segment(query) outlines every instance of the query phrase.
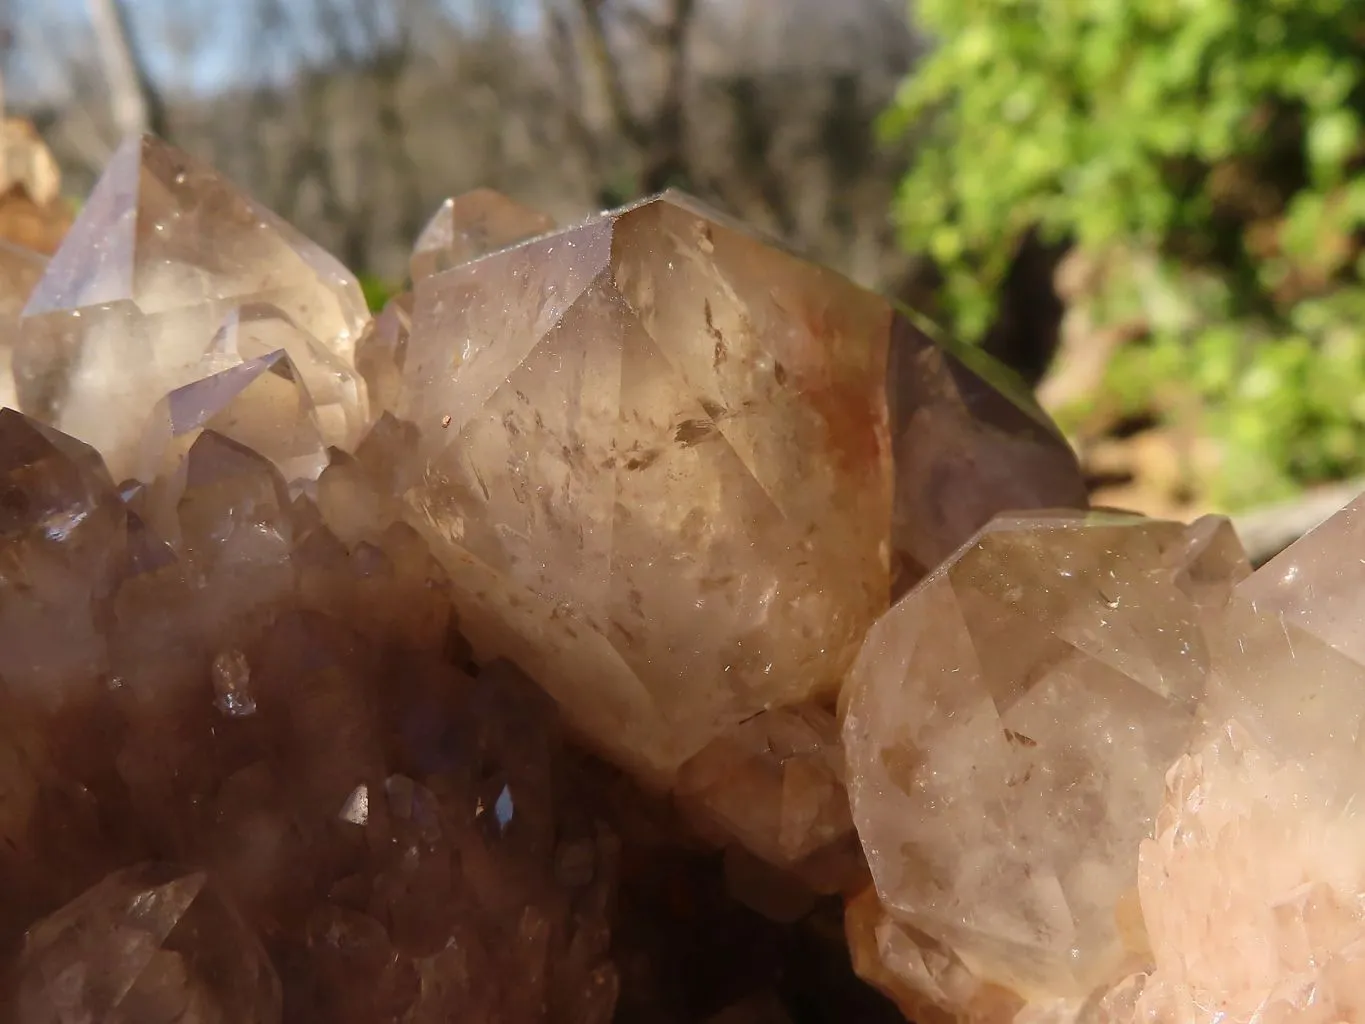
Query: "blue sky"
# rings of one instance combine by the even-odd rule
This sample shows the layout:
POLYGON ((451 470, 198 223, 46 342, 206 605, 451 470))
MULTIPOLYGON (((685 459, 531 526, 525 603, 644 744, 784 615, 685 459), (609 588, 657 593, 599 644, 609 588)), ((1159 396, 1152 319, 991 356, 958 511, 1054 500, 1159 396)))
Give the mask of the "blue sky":
MULTIPOLYGON (((209 92, 256 78, 263 73, 284 76, 296 68, 300 60, 321 59, 325 51, 317 20, 318 0, 277 0, 290 24, 275 35, 278 45, 264 49, 257 22, 260 8, 254 0, 126 0, 138 42, 155 80, 165 89, 209 92)), ((0 0, 14 42, 6 63, 6 90, 13 104, 61 96, 70 62, 81 58, 81 42, 88 37, 87 0, 0 0)), ((513 20, 527 26, 536 23, 537 0, 498 0, 513 20)), ((457 20, 468 16, 477 0, 436 0, 445 15, 457 20)))

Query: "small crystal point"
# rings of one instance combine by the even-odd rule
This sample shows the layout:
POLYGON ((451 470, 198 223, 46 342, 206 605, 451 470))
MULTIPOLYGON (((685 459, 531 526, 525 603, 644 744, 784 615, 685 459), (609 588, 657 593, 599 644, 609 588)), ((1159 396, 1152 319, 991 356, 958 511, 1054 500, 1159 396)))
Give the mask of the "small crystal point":
MULTIPOLYGON (((895 605, 871 630, 848 681, 844 732, 853 815, 883 904, 894 920, 924 933, 958 957, 980 981, 1032 997, 1081 998, 1116 976, 1132 954, 1118 910, 1136 883, 1138 845, 1156 820, 1164 772, 1195 734, 1210 662, 1209 615, 1220 609, 1234 581, 1247 574, 1240 548, 1191 543, 1191 528, 1134 517, 1049 516, 995 519, 968 545, 895 605), (1184 589, 1190 559, 1207 559, 1198 571, 1204 580, 1221 573, 1223 588, 1184 589)), ((900 977, 911 976, 905 964, 887 964, 900 977)))
POLYGON ((327 453, 310 394, 292 360, 283 349, 247 361, 225 371, 201 379, 173 391, 154 408, 132 469, 136 478, 149 482, 170 477, 202 431, 209 429, 269 457, 287 480, 314 479, 327 464, 327 453))
POLYGON ((223 1024, 279 1024, 282 1012, 280 983, 258 939, 209 884, 205 874, 152 863, 119 870, 29 930, 17 969, 12 1006, 5 1018, 17 1024, 53 1024, 70 1021, 136 1021, 140 1024, 182 1024, 189 1021, 223 1024))
POLYGON ((240 361, 258 358, 280 350, 286 352, 306 388, 325 442, 349 451, 358 442, 368 416, 366 387, 355 369, 316 338, 300 328, 292 318, 277 306, 268 303, 254 302, 237 307, 229 313, 213 338, 205 363, 231 365, 240 361))
POLYGON ((368 318, 363 296, 353 276, 335 259, 215 172, 180 150, 150 136, 128 139, 115 153, 24 310, 25 316, 76 311, 129 299, 145 315, 182 307, 257 301, 273 302, 342 357, 349 360, 355 340, 368 318))
MULTIPOLYGON (((157 139, 128 140, 116 153, 67 238, 27 302, 16 342, 13 370, 21 409, 93 444, 115 463, 142 432, 147 412, 162 395, 203 375, 213 340, 226 315, 243 304, 269 303, 346 369, 368 317, 357 282, 332 257, 207 168, 157 139)), ((305 371, 301 345, 273 344, 288 349, 305 371)), ((356 399, 357 417, 365 417, 363 397, 356 399)))
POLYGON ((391 411, 397 408, 411 327, 414 300, 412 292, 404 292, 391 299, 373 322, 357 345, 356 366, 365 381, 373 412, 377 415, 385 411, 391 411))
POLYGON ((553 219, 492 189, 481 188, 445 200, 418 236, 411 261, 411 278, 416 281, 529 238, 549 232, 556 227, 553 219))

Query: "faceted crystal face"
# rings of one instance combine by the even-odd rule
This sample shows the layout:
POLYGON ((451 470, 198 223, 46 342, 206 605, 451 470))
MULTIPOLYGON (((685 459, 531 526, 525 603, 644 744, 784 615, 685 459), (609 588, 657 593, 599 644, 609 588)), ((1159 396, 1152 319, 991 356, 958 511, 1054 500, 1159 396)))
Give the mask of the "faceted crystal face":
POLYGON ((11 409, 0 409, 0 592, 0 673, 8 687, 50 705, 61 705, 73 697, 64 685, 76 677, 97 675, 103 662, 106 641, 99 615, 98 600, 112 583, 125 537, 126 519, 111 481, 94 450, 30 420, 11 409))
POLYGON ((482 188, 445 200, 418 237, 411 261, 411 277, 414 282, 521 241, 553 230, 556 224, 550 217, 523 205, 494 190, 482 188))
POLYGON ((292 360, 284 350, 274 351, 174 390, 155 407, 140 446, 134 477, 150 482, 173 473, 200 434, 207 429, 267 456, 287 480, 315 479, 327 465, 328 457, 312 400, 292 360))
POLYGON ((947 557, 995 515, 1003 511, 1087 507, 1087 494, 1074 453, 1022 384, 977 350, 932 342, 904 316, 897 316, 893 324, 888 379, 895 461, 895 503, 892 532, 894 593, 897 597, 947 557))
POLYGON ((853 835, 843 780, 842 753, 835 716, 817 707, 808 706, 761 712, 717 740, 681 767, 674 793, 683 805, 725 835, 742 837, 744 846, 773 864, 793 867, 825 848, 853 835))
MULTIPOLYGON (((14 372, 21 409, 99 447, 116 474, 123 475, 128 448, 142 431, 146 413, 167 392, 222 367, 205 361, 225 317, 237 307, 258 302, 274 307, 322 352, 305 359, 306 343, 263 342, 262 349, 242 354, 246 359, 283 346, 312 383, 326 379, 344 392, 356 341, 369 318, 356 281, 330 256, 207 168, 162 142, 144 138, 127 141, 116 153, 25 308, 14 356, 14 372)), ((324 409, 338 398, 319 390, 313 399, 324 409)), ((365 417, 363 398, 352 395, 358 421, 365 417)))
POLYGON ((712 738, 757 711, 834 689, 864 630, 886 603, 891 471, 883 377, 892 312, 879 297, 720 224, 687 200, 668 195, 419 281, 399 414, 418 428, 423 477, 406 497, 453 572, 463 612, 486 651, 514 656, 554 693, 580 728, 615 756, 663 777, 712 738))
POLYGON ((205 363, 215 366, 231 366, 279 351, 286 351, 312 406, 325 443, 347 450, 353 449, 367 424, 367 398, 365 386, 357 371, 345 360, 300 327, 278 307, 263 303, 250 303, 235 308, 226 317, 211 342, 205 363))
POLYGON ((1233 584, 1249 570, 1227 522, 1205 520, 1194 527, 1119 516, 1054 516, 999 518, 890 610, 871 630, 849 679, 844 734, 853 815, 883 904, 895 920, 922 932, 957 956, 977 978, 1030 997, 1081 997, 1114 975, 1135 951, 1119 921, 1136 879, 1138 843, 1148 833, 1161 798, 1162 774, 1190 741, 1209 666, 1205 615, 1225 602, 1233 584))
POLYGON ((377 415, 397 408, 411 327, 414 301, 412 292, 404 292, 391 299, 373 322, 357 344, 356 367, 364 379, 373 413, 377 415))
POLYGON ((281 1020, 281 986, 257 938, 209 885, 205 873, 146 863, 112 873, 106 879, 30 929, 19 965, 15 998, 6 1019, 19 1024, 64 1024, 74 1020, 148 1024, 196 1022, 219 1024, 275 1024, 281 1020))

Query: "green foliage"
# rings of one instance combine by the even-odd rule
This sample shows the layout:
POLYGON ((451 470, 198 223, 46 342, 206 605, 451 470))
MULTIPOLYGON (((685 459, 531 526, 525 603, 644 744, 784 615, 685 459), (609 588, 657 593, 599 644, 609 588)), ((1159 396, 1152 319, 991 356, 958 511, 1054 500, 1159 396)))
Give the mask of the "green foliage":
POLYGON ((917 0, 913 17, 940 45, 904 85, 884 127, 894 135, 915 133, 917 157, 899 195, 897 211, 907 245, 931 254, 945 271, 947 304, 959 335, 975 339, 990 322, 995 292, 1024 233, 1036 227, 1047 240, 1070 241, 1098 258, 1151 256, 1160 288, 1136 289, 1124 273, 1104 275, 1090 306, 1100 320, 1141 315, 1150 328, 1146 341, 1124 349, 1109 374, 1113 399, 1179 417, 1196 408, 1224 453, 1213 496, 1233 504, 1269 497, 1306 481, 1365 471, 1365 117, 1365 5, 1358 0, 917 0))
POLYGON ((361 274, 359 278, 359 283, 366 301, 371 311, 378 312, 402 288, 392 282, 370 275, 361 274))

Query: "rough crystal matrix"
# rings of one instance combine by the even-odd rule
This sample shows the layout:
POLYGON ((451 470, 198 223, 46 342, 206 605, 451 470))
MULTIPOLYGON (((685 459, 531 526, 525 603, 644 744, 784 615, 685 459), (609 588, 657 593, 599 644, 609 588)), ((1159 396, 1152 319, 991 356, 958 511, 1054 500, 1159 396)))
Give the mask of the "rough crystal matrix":
POLYGON ((1124 927, 1136 879, 1138 843, 1148 832, 1161 798, 1162 774, 1189 742, 1206 679, 1209 651, 1203 614, 1224 604, 1233 583, 1248 572, 1245 556, 1225 520, 1205 519, 1192 526, 1099 514, 998 519, 902 600, 872 629, 850 677, 844 731, 853 814, 890 925, 881 932, 888 969, 946 1013, 964 1013, 951 991, 980 995, 982 983, 1036 998, 1082 998, 1142 952, 1141 938, 1124 927), (933 992, 934 959, 981 984, 958 982, 933 992), (916 945, 916 931, 931 940, 927 949, 916 945))
MULTIPOLYGON (((6 797, 0 806, 0 949, 28 933, 0 1000, 3 1020, 24 1024, 64 1021, 267 1024, 288 1020, 608 1022, 616 994, 616 972, 606 956, 616 843, 575 796, 551 703, 506 663, 467 671, 467 646, 454 628, 445 575, 411 527, 351 510, 340 528, 365 533, 344 543, 309 498, 293 498, 271 461, 210 429, 199 432, 186 454, 174 544, 157 538, 114 488, 94 450, 9 410, 0 411, 0 588, 0 754, 6 797)), ((364 446, 346 470, 381 479, 364 446)))
POLYGON ((684 196, 668 194, 419 280, 396 413, 419 431, 420 478, 406 499, 452 572, 462 611, 483 651, 510 655, 528 667, 565 707, 576 726, 618 759, 661 781, 749 715, 833 694, 867 626, 888 605, 894 513, 899 565, 930 565, 1003 507, 1083 500, 1072 458, 1050 428, 912 328, 880 297, 763 242, 684 196), (1033 491, 1006 481, 1013 467, 1035 477, 1041 463, 1054 469, 1033 491), (893 429, 902 469, 892 466, 893 429))

